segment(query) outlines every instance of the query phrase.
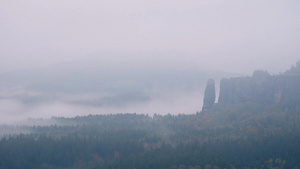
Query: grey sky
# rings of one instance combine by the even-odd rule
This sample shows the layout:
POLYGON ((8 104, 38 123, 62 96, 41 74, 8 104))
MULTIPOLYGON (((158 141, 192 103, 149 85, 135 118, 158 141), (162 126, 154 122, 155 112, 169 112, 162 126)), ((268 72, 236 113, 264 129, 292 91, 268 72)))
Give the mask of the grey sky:
POLYGON ((297 61, 300 57, 300 2, 296 0, 181 0, 117 0, 89 0, 85 1, 73 0, 45 0, 41 1, 31 0, 0 0, 0 55, 1 61, 0 72, 21 68, 36 67, 62 62, 77 60, 97 59, 101 61, 111 60, 129 65, 143 64, 149 62, 158 62, 162 64, 173 65, 180 67, 203 67, 209 69, 217 69, 238 72, 250 73, 255 69, 266 69, 272 72, 282 71, 297 61), (115 55, 107 57, 109 52, 130 53, 127 55, 115 55), (140 55, 140 53, 155 53, 152 55, 140 55))

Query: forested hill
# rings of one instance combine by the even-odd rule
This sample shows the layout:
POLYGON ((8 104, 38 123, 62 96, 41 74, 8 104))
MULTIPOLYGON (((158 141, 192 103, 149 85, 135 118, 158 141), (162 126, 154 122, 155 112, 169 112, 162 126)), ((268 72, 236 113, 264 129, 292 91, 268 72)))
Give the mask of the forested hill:
POLYGON ((264 108, 267 108, 271 106, 284 110, 285 109, 296 109, 300 102, 300 61, 298 61, 296 65, 292 67, 284 73, 277 75, 270 75, 268 72, 259 70, 255 71, 251 77, 240 77, 236 78, 222 79, 220 83, 220 93, 218 101, 218 106, 222 108, 235 105, 248 104, 252 104, 263 105, 264 108))

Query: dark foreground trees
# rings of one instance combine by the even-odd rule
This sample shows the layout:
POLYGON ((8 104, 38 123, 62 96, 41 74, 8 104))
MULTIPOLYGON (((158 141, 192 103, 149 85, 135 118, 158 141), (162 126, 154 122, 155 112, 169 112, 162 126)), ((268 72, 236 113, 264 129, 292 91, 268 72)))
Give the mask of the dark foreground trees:
POLYGON ((32 133, 3 137, 0 142, 0 168, 10 169, 57 168, 67 169, 74 168, 92 168, 96 169, 109 168, 159 168, 163 169, 168 168, 172 169, 187 168, 225 168, 229 169, 234 168, 296 168, 300 166, 300 135, 299 130, 290 130, 294 128, 284 121, 289 119, 282 118, 277 121, 271 121, 267 123, 263 116, 253 121, 254 116, 247 120, 242 112, 236 112, 237 120, 232 122, 230 115, 227 119, 219 119, 218 125, 206 119, 218 119, 219 114, 215 112, 210 112, 206 114, 190 115, 168 115, 164 116, 156 115, 154 119, 144 115, 127 114, 121 115, 91 116, 77 117, 72 119, 58 118, 56 120, 70 124, 71 120, 77 125, 65 126, 31 127, 32 133), (244 120, 243 124, 239 120, 244 120), (206 125, 206 123, 215 125, 206 125))

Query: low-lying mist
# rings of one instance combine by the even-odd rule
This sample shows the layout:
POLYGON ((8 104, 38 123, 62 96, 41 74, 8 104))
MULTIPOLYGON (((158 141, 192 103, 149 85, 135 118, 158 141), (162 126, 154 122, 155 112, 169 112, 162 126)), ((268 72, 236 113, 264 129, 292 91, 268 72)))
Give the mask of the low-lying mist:
POLYGON ((229 76, 229 73, 197 70, 195 69, 185 70, 166 68, 151 69, 151 65, 143 68, 140 66, 130 68, 114 67, 109 67, 95 63, 73 64, 75 63, 66 63, 46 67, 9 72, 0 75, 0 90, 1 124, 14 123, 18 123, 28 118, 49 118, 53 116, 61 116, 68 117, 92 114, 114 114, 119 113, 158 114, 180 114, 178 113, 191 114, 201 110, 204 89, 207 79, 214 78, 217 80, 225 76, 229 76))
POLYGON ((81 116, 91 114, 109 114, 126 113, 130 113, 147 114, 152 115, 156 113, 159 114, 177 114, 181 113, 190 114, 195 113, 201 109, 203 96, 201 92, 197 92, 193 93, 178 93, 172 94, 150 99, 145 101, 139 101, 139 100, 124 104, 112 103, 106 105, 96 106, 85 103, 69 103, 61 101, 56 101, 39 103, 33 105, 24 103, 19 100, 7 99, 0 99, 1 113, 1 117, 0 124, 22 124, 22 120, 23 121, 29 118, 50 118, 53 116, 62 117, 66 117, 81 116))

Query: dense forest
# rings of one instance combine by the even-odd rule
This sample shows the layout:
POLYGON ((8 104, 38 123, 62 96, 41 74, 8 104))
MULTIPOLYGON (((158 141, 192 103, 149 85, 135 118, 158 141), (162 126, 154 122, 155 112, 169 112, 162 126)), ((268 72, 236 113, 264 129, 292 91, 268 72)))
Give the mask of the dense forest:
MULTIPOLYGON (((177 115, 157 115, 151 116, 143 114, 122 114, 77 116, 72 118, 54 117, 48 120, 53 125, 12 126, 2 125, 0 130, 15 131, 20 130, 22 134, 15 132, 3 134, 0 141, 0 169, 33 169, 37 168, 50 169, 58 168, 65 169, 77 169, 81 168, 102 169, 106 168, 123 169, 143 168, 168 169, 232 169, 236 168, 259 169, 267 169, 300 168, 300 65, 300 61, 294 66, 281 75, 271 75, 263 71, 255 71, 251 77, 242 77, 222 80, 219 102, 200 112, 190 115, 181 114, 177 115)), ((47 120, 32 120, 32 124, 38 124, 47 120)))

